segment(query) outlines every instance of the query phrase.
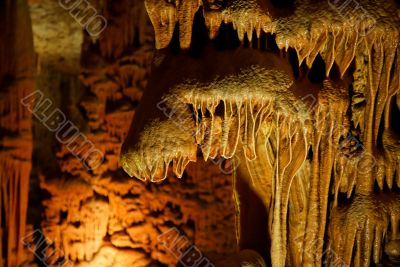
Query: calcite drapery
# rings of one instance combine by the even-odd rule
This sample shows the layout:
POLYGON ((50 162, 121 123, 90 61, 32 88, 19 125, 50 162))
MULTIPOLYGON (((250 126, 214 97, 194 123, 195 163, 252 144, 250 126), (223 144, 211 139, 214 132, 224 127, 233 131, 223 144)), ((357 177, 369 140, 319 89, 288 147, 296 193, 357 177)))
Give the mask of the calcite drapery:
POLYGON ((325 69, 324 82, 310 84, 304 76, 294 77, 287 61, 276 62, 270 53, 246 49, 214 52, 204 47, 199 56, 191 56, 190 52, 167 56, 157 62, 149 84, 150 92, 146 95, 134 121, 136 126, 131 129, 122 151, 121 162, 128 174, 153 181, 165 178, 171 161, 178 176, 187 162, 197 160, 196 151, 199 146, 205 159, 221 156, 229 158, 239 154, 249 168, 243 172, 261 197, 269 214, 272 266, 320 266, 324 260, 331 263, 369 266, 371 250, 375 264, 382 262, 382 247, 398 239, 398 193, 394 185, 400 186, 398 115, 398 102, 400 86, 399 5, 394 1, 358 1, 355 6, 337 1, 295 1, 286 5, 286 13, 272 3, 265 5, 263 1, 182 1, 172 2, 148 0, 146 6, 155 30, 157 48, 166 48, 173 38, 175 24, 179 24, 179 40, 181 49, 190 48, 193 33, 191 29, 196 11, 202 13, 211 38, 216 37, 220 25, 231 23, 241 41, 254 42, 264 34, 272 34, 281 55, 291 49, 295 49, 300 69, 312 69, 318 57, 322 59, 325 69), (345 223, 348 237, 344 240, 339 233, 345 223), (380 215, 374 205, 388 207, 380 215), (299 215, 301 219, 299 225, 292 223, 299 215), (312 104, 305 102, 308 95, 314 100, 312 104), (376 190, 393 192, 376 194, 376 190), (359 215, 361 220, 354 224, 359 215), (170 134, 174 124, 176 129, 170 134))

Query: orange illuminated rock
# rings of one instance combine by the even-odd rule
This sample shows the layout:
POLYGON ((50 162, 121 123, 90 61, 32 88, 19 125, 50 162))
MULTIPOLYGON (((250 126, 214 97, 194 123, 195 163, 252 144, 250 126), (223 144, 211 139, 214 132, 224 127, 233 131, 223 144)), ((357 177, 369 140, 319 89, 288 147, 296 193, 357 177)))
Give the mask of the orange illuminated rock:
POLYGON ((0 2, 0 267, 34 266, 33 258, 47 266, 61 265, 62 261, 75 266, 273 266, 398 266, 400 261, 399 231, 400 217, 400 3, 396 0, 175 0, 64 1, 44 0, 16 0, 0 2), (34 84, 54 110, 66 118, 79 133, 67 143, 68 136, 60 138, 40 119, 32 119, 32 113, 21 100, 32 92, 34 84), (94 12, 107 23, 99 36, 93 37, 83 23, 87 14, 94 12), (78 157, 88 151, 86 147, 78 152, 79 140, 89 140, 101 159, 96 163, 78 157), (33 246, 23 245, 24 239, 33 246))

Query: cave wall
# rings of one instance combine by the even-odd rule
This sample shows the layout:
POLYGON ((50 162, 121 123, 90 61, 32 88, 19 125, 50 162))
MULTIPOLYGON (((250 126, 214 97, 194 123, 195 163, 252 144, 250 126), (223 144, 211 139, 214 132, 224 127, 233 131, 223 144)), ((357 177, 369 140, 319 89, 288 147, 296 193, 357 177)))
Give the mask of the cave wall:
POLYGON ((223 254, 232 253, 236 247, 231 175, 221 174, 220 166, 212 163, 191 166, 182 181, 172 176, 162 184, 149 184, 130 178, 119 168, 118 159, 121 144, 127 134, 128 127, 145 86, 152 57, 152 41, 150 37, 148 42, 111 63, 97 64, 103 57, 90 53, 81 55, 86 64, 90 65, 92 60, 96 62, 95 66, 83 66, 79 76, 86 93, 80 102, 89 129, 84 133, 96 146, 104 151, 105 162, 89 173, 77 158, 69 156, 71 152, 62 146, 56 155, 60 170, 59 175, 50 177, 42 176, 40 186, 51 194, 50 198, 44 201, 44 218, 41 225, 46 237, 52 240, 58 240, 51 249, 63 251, 66 257, 85 266, 93 262, 107 267, 113 260, 120 262, 121 266, 146 266, 154 260, 174 267, 178 259, 159 244, 157 237, 172 227, 179 229, 204 253, 212 252, 223 254), (104 258, 108 254, 108 263, 104 258))
POLYGON ((155 50, 153 30, 149 21, 142 1, 116 1, 90 2, 107 20, 108 25, 98 39, 93 39, 85 30, 80 28, 68 12, 52 1, 30 1, 30 9, 37 62, 35 71, 36 77, 36 107, 48 100, 52 103, 33 112, 33 167, 30 184, 29 228, 23 241, 29 244, 24 251, 32 256, 24 264, 94 266, 147 266, 160 263, 174 267, 182 259, 159 242, 159 236, 172 229, 178 230, 182 239, 181 255, 192 244, 204 254, 219 258, 223 255, 232 254, 237 248, 232 180, 232 174, 222 174, 220 161, 191 165, 180 180, 171 173, 168 181, 155 185, 130 178, 118 165, 120 149, 147 83, 155 50), (73 142, 67 126, 54 131, 42 118, 50 115, 54 110, 61 111, 69 125, 74 125, 82 135, 73 142), (80 157, 87 147, 80 146, 86 137, 103 157, 94 162, 82 161, 80 157))
POLYGON ((34 89, 34 56, 31 25, 29 18, 29 10, 26 1, 0 1, 0 8, 0 125, 0 254, 0 266, 16 266, 26 258, 22 243, 18 241, 25 236, 26 224, 26 211, 28 203, 29 179, 31 167, 32 139, 32 125, 31 114, 20 105, 20 100, 34 89))

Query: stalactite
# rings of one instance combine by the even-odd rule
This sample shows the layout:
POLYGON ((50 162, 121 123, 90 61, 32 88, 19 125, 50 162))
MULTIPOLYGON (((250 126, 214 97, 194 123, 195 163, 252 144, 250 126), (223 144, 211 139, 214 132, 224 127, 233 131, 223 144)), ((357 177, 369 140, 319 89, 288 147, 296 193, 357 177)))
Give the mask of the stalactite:
POLYGON ((303 264, 316 266, 320 265, 322 258, 322 252, 325 230, 325 224, 328 205, 328 200, 330 181, 334 163, 334 156, 337 152, 337 148, 335 145, 345 133, 342 128, 335 128, 346 124, 345 114, 348 106, 347 99, 347 92, 343 84, 335 87, 328 81, 326 81, 323 88, 318 95, 318 105, 315 111, 315 122, 312 140, 313 158, 312 160, 309 203, 307 218, 306 232, 304 241, 303 264))
POLYGON ((250 161, 246 160, 244 156, 241 160, 246 163, 246 168, 241 168, 241 171, 246 173, 244 174, 240 174, 246 177, 248 176, 250 180, 249 183, 252 187, 255 192, 259 195, 265 206, 267 210, 270 210, 271 208, 272 197, 274 193, 272 187, 274 182, 273 178, 275 162, 275 150, 271 144, 273 137, 269 137, 271 136, 272 127, 265 125, 261 127, 262 133, 259 134, 256 139, 256 152, 257 156, 255 160, 250 161))
POLYGON ((368 195, 357 195, 349 207, 341 207, 333 210, 331 227, 329 235, 331 240, 330 244, 331 248, 331 252, 335 252, 336 256, 331 253, 330 257, 335 257, 342 260, 345 265, 350 265, 353 259, 352 255, 353 247, 355 252, 354 259, 356 266, 367 266, 372 262, 379 263, 382 250, 382 243, 389 230, 395 233, 398 231, 395 227, 398 223, 398 218, 394 215, 398 213, 398 195, 390 193, 382 194, 384 193, 372 194, 368 195), (348 235, 344 236, 338 233, 343 231, 344 228, 348 235), (389 222, 392 217, 392 230, 388 228, 389 222))
POLYGON ((123 160, 123 167, 131 176, 140 177, 145 180, 149 179, 153 181, 166 178, 168 171, 168 167, 173 160, 173 171, 178 177, 182 177, 184 169, 190 161, 194 161, 196 154, 196 148, 193 136, 194 126, 189 124, 192 119, 187 113, 187 108, 182 104, 178 107, 175 102, 175 106, 169 106, 174 108, 175 114, 184 127, 181 128, 180 133, 181 139, 172 138, 178 124, 171 117, 163 121, 159 121, 158 119, 146 128, 146 133, 140 136, 141 142, 140 146, 125 154, 123 160), (165 140, 165 143, 160 143, 155 147, 154 138, 157 140, 165 140), (155 158, 153 153, 157 154, 160 156, 155 158), (127 162, 135 164, 133 166, 127 164, 127 162), (165 138, 170 134, 170 138, 165 138), (164 131, 164 134, 159 133, 164 131), (147 151, 146 154, 142 152, 147 151), (140 151, 138 154, 136 151, 140 151))
POLYGON ((241 235, 240 231, 241 227, 240 214, 240 198, 239 193, 237 187, 237 175, 236 170, 237 166, 234 164, 239 164, 239 162, 233 162, 234 171, 232 177, 232 185, 233 191, 232 198, 234 199, 235 209, 235 227, 236 233, 235 231, 236 238, 236 242, 239 248, 240 241, 241 239, 241 235))
POLYGON ((148 40, 148 32, 152 30, 149 25, 145 7, 143 1, 129 1, 125 0, 117 1, 105 1, 95 0, 96 5, 95 8, 98 13, 97 16, 103 16, 106 22, 104 29, 97 37, 102 56, 109 58, 116 59, 131 49, 130 47, 142 45, 148 40))
POLYGON ((296 266, 301 266, 303 259, 303 242, 306 232, 306 226, 308 206, 310 205, 308 197, 310 188, 309 180, 310 174, 310 163, 307 159, 301 167, 293 180, 292 190, 290 190, 289 209, 288 215, 289 217, 288 225, 289 231, 288 249, 291 253, 288 253, 289 258, 288 261, 291 265, 296 266))
POLYGON ((272 211, 273 211, 272 230, 272 243, 271 247, 272 263, 275 266, 285 266, 286 257, 287 231, 287 215, 289 196, 293 179, 295 175, 304 162, 307 154, 307 147, 305 133, 300 130, 305 128, 298 123, 293 123, 293 125, 284 121, 281 122, 281 118, 278 114, 276 119, 277 123, 275 128, 277 132, 276 136, 277 140, 275 174, 274 203, 272 211))
POLYGON ((158 49, 166 47, 169 43, 171 41, 177 19, 176 16, 176 7, 171 3, 167 3, 166 1, 150 0, 145 2, 146 8, 154 28, 156 41, 155 39, 156 44, 155 44, 158 49))

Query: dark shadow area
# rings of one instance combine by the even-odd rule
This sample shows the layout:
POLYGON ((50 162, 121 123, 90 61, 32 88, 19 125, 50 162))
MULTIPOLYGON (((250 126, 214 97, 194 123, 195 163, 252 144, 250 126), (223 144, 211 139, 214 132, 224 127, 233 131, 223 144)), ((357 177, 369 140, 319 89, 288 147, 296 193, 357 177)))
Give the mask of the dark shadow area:
POLYGON ((269 255, 270 247, 270 240, 268 230, 268 214, 261 199, 256 195, 254 191, 244 179, 239 176, 237 180, 236 191, 237 189, 240 197, 240 230, 241 234, 240 247, 242 249, 251 249, 256 251, 265 259, 267 266, 271 266, 271 260, 269 255))

